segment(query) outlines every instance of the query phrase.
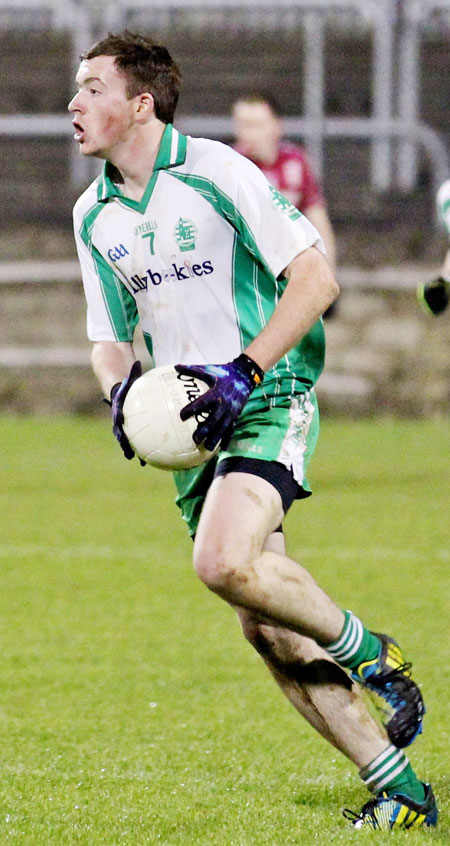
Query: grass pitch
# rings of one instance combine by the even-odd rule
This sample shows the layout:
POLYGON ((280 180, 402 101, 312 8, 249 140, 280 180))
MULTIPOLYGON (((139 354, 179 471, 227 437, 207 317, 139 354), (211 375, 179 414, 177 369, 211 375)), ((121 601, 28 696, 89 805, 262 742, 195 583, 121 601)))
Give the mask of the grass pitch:
POLYGON ((106 846, 154 844, 169 846, 278 846, 360 842, 448 844, 449 755, 448 736, 449 666, 449 587, 450 441, 447 422, 325 422, 310 474, 315 496, 293 508, 285 524, 289 553, 302 561, 337 602, 356 611, 368 625, 396 636, 413 662, 428 708, 424 733, 408 753, 421 778, 432 781, 442 812, 437 832, 365 834, 355 832, 341 816, 342 806, 358 809, 368 797, 353 766, 326 744, 286 703, 261 662, 242 637, 232 611, 196 580, 191 567, 191 542, 174 506, 171 475, 124 461, 103 420, 1 420, 1 558, 0 844, 106 846))

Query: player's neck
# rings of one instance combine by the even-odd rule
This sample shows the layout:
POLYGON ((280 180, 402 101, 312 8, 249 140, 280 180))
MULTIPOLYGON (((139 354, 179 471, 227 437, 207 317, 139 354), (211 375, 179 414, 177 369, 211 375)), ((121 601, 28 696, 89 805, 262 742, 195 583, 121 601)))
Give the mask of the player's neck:
POLYGON ((147 129, 125 142, 114 154, 110 160, 121 176, 121 190, 125 196, 138 202, 142 199, 149 180, 152 174, 158 153, 165 125, 159 121, 147 129))

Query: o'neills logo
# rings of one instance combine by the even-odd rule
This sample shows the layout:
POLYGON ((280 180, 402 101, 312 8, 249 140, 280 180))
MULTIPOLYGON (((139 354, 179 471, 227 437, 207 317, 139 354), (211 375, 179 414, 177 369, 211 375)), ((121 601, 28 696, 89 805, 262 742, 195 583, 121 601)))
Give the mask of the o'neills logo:
MULTIPOLYGON (((206 385, 203 387, 204 383, 191 376, 181 374, 177 374, 177 378, 181 383, 186 395, 187 403, 191 403, 204 393, 206 385)), ((202 412, 199 414, 195 415, 195 419, 199 422, 205 420, 208 415, 208 412, 202 412)))

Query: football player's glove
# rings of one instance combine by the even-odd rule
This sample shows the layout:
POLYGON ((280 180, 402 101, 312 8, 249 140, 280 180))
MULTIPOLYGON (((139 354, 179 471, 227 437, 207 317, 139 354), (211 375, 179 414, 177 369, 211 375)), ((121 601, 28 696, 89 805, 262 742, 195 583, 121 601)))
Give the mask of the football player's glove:
POLYGON ((213 451, 219 443, 224 449, 230 440, 236 421, 254 388, 264 379, 264 372, 247 354, 243 353, 230 362, 220 365, 176 365, 175 369, 179 374, 190 376, 203 381, 209 386, 209 390, 181 410, 180 416, 183 421, 208 412, 206 419, 200 419, 193 435, 194 442, 198 444, 203 443, 206 449, 213 451))
POLYGON ((427 312, 437 316, 445 311, 448 307, 450 296, 450 280, 440 276, 424 284, 419 284, 417 291, 417 296, 420 303, 427 312))
MULTIPOLYGON (((112 388, 110 394, 110 402, 113 424, 112 431, 120 446, 126 458, 130 460, 134 458, 135 454, 123 429, 124 418, 123 409, 124 400, 133 383, 142 375, 142 366, 140 361, 135 361, 132 366, 129 375, 121 382, 116 383, 112 388)), ((145 462, 140 459, 141 466, 145 466, 145 462)))

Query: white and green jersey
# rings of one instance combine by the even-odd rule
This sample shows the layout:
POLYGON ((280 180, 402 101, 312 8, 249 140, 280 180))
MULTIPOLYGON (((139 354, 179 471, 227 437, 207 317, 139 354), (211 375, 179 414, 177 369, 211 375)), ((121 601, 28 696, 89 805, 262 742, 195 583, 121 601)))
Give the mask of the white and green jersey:
MULTIPOLYGON (((324 248, 316 229, 268 183, 258 168, 229 147, 216 141, 186 137, 169 124, 165 129, 152 176, 140 202, 126 198, 114 180, 117 171, 107 162, 101 175, 83 194, 74 207, 74 228, 88 308, 88 337, 93 341, 132 341, 138 320, 155 365, 182 363, 223 363, 236 357, 267 324, 288 281, 280 275, 296 255, 312 245, 324 248)), ((292 394, 314 385, 324 365, 324 337, 320 319, 301 342, 267 374, 263 384, 264 394, 274 404, 283 404, 292 394)), ((264 399, 257 388, 251 402, 264 399)))

